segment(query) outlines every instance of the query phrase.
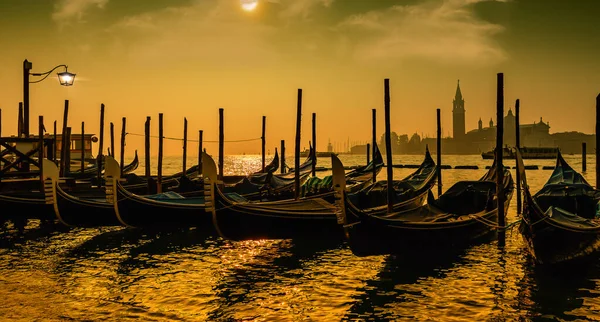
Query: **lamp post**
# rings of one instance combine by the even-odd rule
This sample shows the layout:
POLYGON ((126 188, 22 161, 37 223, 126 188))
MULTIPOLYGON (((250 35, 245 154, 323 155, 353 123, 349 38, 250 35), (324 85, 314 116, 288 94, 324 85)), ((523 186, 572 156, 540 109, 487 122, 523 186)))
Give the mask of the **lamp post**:
MULTIPOLYGON (((75 74, 71 73, 67 71, 67 65, 62 64, 56 66, 47 72, 41 73, 31 73, 32 63, 26 59, 23 63, 23 81, 24 79, 23 86, 23 133, 25 137, 29 137, 29 83, 38 83, 46 79, 52 72, 58 68, 63 67, 65 69, 63 72, 57 73, 60 85, 65 86, 72 86, 74 82, 75 74), (43 76, 42 78, 34 81, 30 81, 30 76, 35 76, 39 77, 43 76)), ((21 134, 19 132, 19 137, 21 134)))

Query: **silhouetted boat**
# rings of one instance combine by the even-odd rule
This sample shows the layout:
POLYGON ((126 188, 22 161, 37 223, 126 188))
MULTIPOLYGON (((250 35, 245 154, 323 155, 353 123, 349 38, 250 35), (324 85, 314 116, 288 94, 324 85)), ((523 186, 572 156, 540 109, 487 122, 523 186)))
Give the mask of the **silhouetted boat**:
MULTIPOLYGON (((246 199, 234 199, 222 193, 221 189, 214 183, 216 179, 210 178, 212 191, 205 191, 208 211, 212 213, 214 224, 221 236, 235 240, 251 239, 320 238, 343 238, 342 229, 338 226, 333 203, 333 191, 299 199, 289 199, 277 201, 250 201, 246 199)), ((376 158, 371 165, 381 168, 382 163, 376 158)), ((351 184, 352 177, 344 177, 344 185, 347 179, 351 184)), ((372 170, 369 165, 362 170, 372 170)), ((353 173, 357 177, 365 177, 357 173, 353 173)), ((422 180, 431 180, 426 175, 422 180)), ((211 162, 214 167, 214 162, 211 158, 211 162)), ((208 165, 209 161, 203 163, 208 165)))
POLYGON ((257 177, 260 175, 265 175, 269 173, 273 173, 278 170, 279 166, 279 157, 277 149, 275 149, 275 154, 272 160, 269 164, 265 166, 264 170, 260 170, 253 173, 248 176, 251 178, 251 182, 257 179, 258 182, 262 181, 257 177))
POLYGON ((218 187, 216 173, 216 166, 211 157, 203 153, 203 172, 205 176, 205 189, 207 212, 212 214, 213 225, 221 237, 234 240, 261 239, 312 238, 342 238, 341 229, 336 225, 335 206, 321 198, 314 198, 294 200, 270 201, 266 202, 260 201, 252 202, 240 196, 227 195, 218 187))
POLYGON ((112 157, 106 157, 106 195, 108 202, 112 204, 117 218, 120 223, 126 226, 131 227, 199 227, 203 228, 211 226, 211 219, 209 215, 205 213, 205 208, 204 197, 191 197, 187 198, 175 193, 168 193, 143 196, 132 193, 122 186, 119 181, 120 177, 120 172, 118 164, 112 157))
POLYGON ((20 220, 31 219, 54 220, 55 218, 52 205, 47 204, 44 198, 44 192, 40 190, 26 190, 2 192, 0 195, 0 209, 2 209, 1 215, 2 219, 18 219, 20 220))
MULTIPOLYGON (((294 193, 295 173, 293 169, 286 173, 277 174, 273 171, 266 173, 246 177, 234 184, 228 183, 229 179, 223 178, 226 184, 222 191, 226 192, 234 192, 244 196, 245 198, 253 200, 259 200, 263 199, 270 200, 279 200, 293 197, 294 193)), ((301 185, 308 178, 312 169, 313 161, 313 156, 308 156, 299 168, 299 173, 301 185)))
MULTIPOLYGON (((498 212, 496 193, 496 181, 495 168, 491 169, 478 181, 459 181, 437 199, 433 197, 431 190, 427 190, 427 204, 414 208, 391 213, 376 213, 372 211, 365 211, 355 206, 351 196, 344 191, 343 178, 344 169, 342 163, 334 156, 332 162, 338 199, 337 204, 340 211, 340 222, 344 227, 349 244, 354 254, 361 256, 379 254, 417 254, 425 252, 450 250, 450 248, 463 246, 488 234, 496 229, 498 212)), ((504 170, 504 180, 505 216, 513 191, 513 183, 509 169, 504 170)))
MULTIPOLYGON (((554 159, 559 151, 559 147, 522 147, 520 148, 522 159, 554 159)), ((516 159, 515 149, 514 148, 505 147, 503 150, 503 159, 516 159)), ((494 150, 482 153, 482 159, 494 159, 494 150)))
MULTIPOLYGON (((380 172, 384 164, 382 155, 377 145, 375 145, 374 158, 366 165, 355 168, 345 174, 346 182, 346 191, 350 193, 356 192, 371 184, 375 173, 375 177, 380 172)), ((301 187, 302 190, 300 195, 303 197, 318 195, 330 194, 332 198, 327 200, 333 203, 333 175, 329 175, 323 178, 315 177, 310 177, 301 187)))
POLYGON ((600 221, 598 215, 598 203, 600 199, 600 191, 591 186, 581 175, 569 166, 559 152, 556 157, 556 165, 551 176, 542 188, 532 196, 528 186, 523 162, 521 158, 517 156, 517 166, 522 182, 524 198, 523 203, 523 219, 520 225, 520 231, 524 238, 529 251, 538 264, 556 264, 586 257, 592 254, 597 254, 600 250, 600 221))
MULTIPOLYGON (((68 172, 67 177, 73 177, 82 180, 96 178, 98 173, 98 165, 97 161, 94 165, 86 168, 82 172, 80 168, 74 171, 70 170, 68 172)), ((139 164, 139 159, 138 154, 136 149, 135 151, 134 159, 128 164, 123 167, 123 174, 127 174, 133 172, 138 168, 139 164)), ((70 168, 73 168, 73 164, 78 164, 74 160, 70 168)), ((104 172, 104 165, 102 170, 104 172)))
MULTIPOLYGON (((192 191, 196 190, 198 185, 189 184, 182 189, 179 188, 184 180, 187 183, 186 179, 192 180, 193 178, 197 178, 199 175, 198 165, 193 165, 184 172, 181 171, 171 175, 162 176, 161 183, 161 187, 162 191, 173 190, 177 191, 181 190, 188 191, 192 191)), ((157 192, 157 176, 151 176, 149 180, 146 176, 141 176, 134 173, 124 175, 125 182, 121 183, 130 192, 143 195, 156 194, 157 192), (150 179, 150 185, 147 183, 150 179)))
POLYGON ((58 221, 65 225, 70 226, 95 227, 102 226, 116 226, 121 225, 116 216, 113 205, 106 200, 106 195, 103 188, 96 188, 96 196, 89 194, 86 196, 75 196, 64 190, 59 184, 59 171, 55 164, 51 161, 44 159, 43 168, 45 183, 45 202, 52 207, 58 221))
MULTIPOLYGON (((393 210, 398 211, 415 208, 422 205, 427 196, 427 192, 434 186, 437 179, 437 167, 427 147, 424 159, 418 168, 412 174, 401 180, 393 180, 394 191, 393 210)), ((383 214, 387 212, 387 180, 383 180, 367 186, 361 190, 349 195, 355 208, 363 212, 374 214, 383 214)))

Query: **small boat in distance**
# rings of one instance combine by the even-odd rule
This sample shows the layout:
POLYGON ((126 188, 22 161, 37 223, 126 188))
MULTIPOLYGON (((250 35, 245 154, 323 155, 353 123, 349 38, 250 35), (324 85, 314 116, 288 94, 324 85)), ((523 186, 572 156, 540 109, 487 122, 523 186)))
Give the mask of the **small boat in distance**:
MULTIPOLYGON (((316 157, 330 157, 331 155, 335 155, 337 156, 339 154, 332 152, 316 152, 316 157)), ((300 157, 306 157, 308 156, 310 152, 309 150, 305 150, 305 151, 300 152, 300 157)))
MULTIPOLYGON (((520 148, 522 159, 555 159, 559 151, 559 147, 522 147, 520 148)), ((504 147, 503 150, 503 159, 515 159, 516 157, 515 149, 512 147, 504 147)), ((481 155, 483 159, 494 159, 494 151, 483 152, 481 155)))

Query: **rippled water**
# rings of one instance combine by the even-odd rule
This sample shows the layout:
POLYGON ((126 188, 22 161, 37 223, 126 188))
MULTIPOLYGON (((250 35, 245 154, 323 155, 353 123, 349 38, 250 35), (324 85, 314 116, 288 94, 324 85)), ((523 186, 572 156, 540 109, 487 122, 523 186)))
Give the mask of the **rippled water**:
MULTIPOLYGON (((38 221, 30 221, 24 235, 20 237, 7 222, 0 236, 0 319, 14 321, 117 320, 168 321, 280 321, 397 320, 425 321, 584 320, 600 319, 600 260, 566 270, 555 270, 533 266, 516 228, 508 233, 505 247, 500 249, 495 241, 476 245, 443 258, 411 259, 388 256, 355 257, 344 244, 323 244, 316 240, 311 244, 299 244, 291 240, 230 242, 193 229, 166 231, 132 230, 122 228, 74 229, 41 226, 38 221)), ((444 156, 443 165, 479 165, 480 170, 443 170, 444 189, 458 180, 479 178, 490 163, 479 156, 444 156)), ((226 172, 247 172, 258 169, 260 160, 256 155, 226 158, 226 172)), ((529 185, 536 191, 550 175, 550 170, 541 170, 541 166, 554 164, 551 160, 526 160, 526 164, 540 164, 540 170, 528 170, 529 185)), ((395 164, 419 164, 423 156, 395 156, 395 164)), ((177 158, 165 159, 165 173, 180 171, 181 163, 177 158)), ((364 164, 364 156, 340 156, 345 165, 364 164)), ((580 156, 565 156, 576 170, 582 169, 580 156)), ((517 220, 514 196, 509 211, 509 223, 517 220)), ((414 169, 394 169, 394 176, 401 179, 414 169)), ((595 183, 595 172, 589 170, 585 175, 591 183, 595 183)), ((330 167, 330 159, 319 159, 319 166, 330 167)), ((588 167, 593 171, 594 158, 588 158, 588 167)))

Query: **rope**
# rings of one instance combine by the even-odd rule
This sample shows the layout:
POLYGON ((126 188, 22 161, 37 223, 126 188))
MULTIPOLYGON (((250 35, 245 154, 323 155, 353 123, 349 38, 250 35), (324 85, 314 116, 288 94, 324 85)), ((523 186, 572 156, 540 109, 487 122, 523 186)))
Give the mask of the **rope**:
POLYGON ((549 218, 545 216, 543 217, 537 221, 532 223, 527 220, 523 217, 522 220, 529 226, 533 226, 541 222, 546 220, 547 219, 549 218))
MULTIPOLYGON (((238 142, 242 142, 257 141, 262 139, 262 137, 258 137, 260 138, 243 139, 237 140, 226 140, 223 142, 227 143, 238 142)), ((184 141, 183 140, 182 138, 178 138, 170 137, 163 136, 163 139, 180 141, 184 141)), ((142 134, 126 132, 126 135, 142 136, 146 135, 142 134)), ((206 143, 217 143, 220 141, 216 141, 204 140, 201 142, 206 143)), ((188 139, 187 141, 192 142, 199 142, 199 140, 188 139)), ((159 138, 159 136, 152 136, 152 135, 149 137, 155 138, 159 138)))
POLYGON ((482 217, 471 216, 471 218, 472 218, 490 227, 492 227, 496 229, 506 231, 513 227, 519 223, 521 222, 521 220, 517 220, 504 226, 500 226, 496 224, 496 223, 482 217))
POLYGON ((577 233, 590 233, 597 234, 598 230, 597 229, 589 230, 579 230, 574 228, 570 228, 566 226, 557 224, 552 220, 548 220, 551 218, 550 217, 544 216, 539 220, 529 225, 530 226, 532 226, 539 223, 543 221, 546 221, 546 225, 547 224, 556 228, 567 231, 577 233))

